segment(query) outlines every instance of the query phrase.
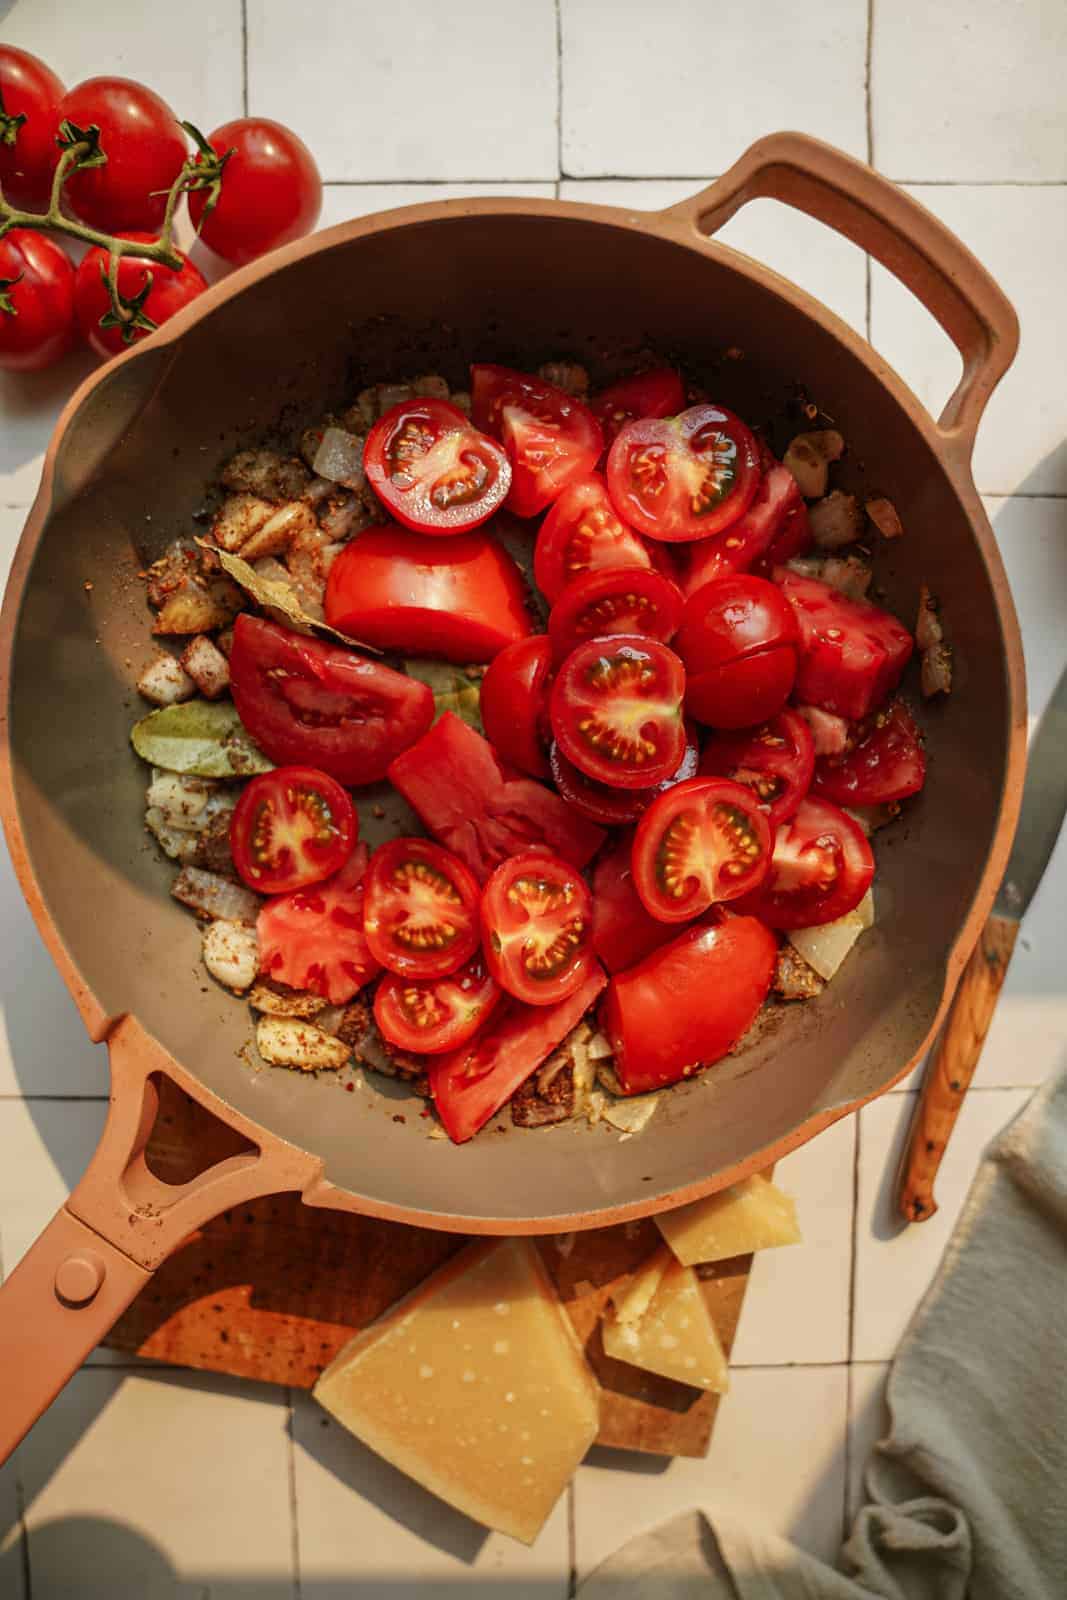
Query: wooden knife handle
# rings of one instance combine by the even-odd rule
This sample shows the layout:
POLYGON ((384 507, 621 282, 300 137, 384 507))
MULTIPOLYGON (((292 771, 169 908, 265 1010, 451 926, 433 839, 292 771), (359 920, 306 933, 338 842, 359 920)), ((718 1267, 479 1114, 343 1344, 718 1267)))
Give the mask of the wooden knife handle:
POLYGON ((909 1222, 925 1221, 938 1210, 932 1188, 965 1093, 972 1079, 995 1009, 1019 931, 1019 923, 995 914, 990 917, 965 968, 933 1058, 928 1065, 900 1169, 898 1199, 900 1214, 909 1222))

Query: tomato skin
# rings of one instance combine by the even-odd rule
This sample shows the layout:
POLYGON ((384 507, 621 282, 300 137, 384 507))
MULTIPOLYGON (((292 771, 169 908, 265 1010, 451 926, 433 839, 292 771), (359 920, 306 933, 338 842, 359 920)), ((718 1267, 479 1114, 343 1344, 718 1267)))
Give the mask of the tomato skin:
POLYGON ((318 882, 338 872, 350 855, 358 836, 358 818, 349 795, 332 777, 311 767, 287 766, 253 778, 242 790, 230 822, 231 851, 238 874, 255 892, 281 895, 318 882))
POLYGON ((416 398, 392 407, 371 427, 363 455, 367 476, 376 494, 396 520, 418 533, 445 536, 475 527, 486 521, 503 503, 511 486, 511 466, 497 442, 473 428, 463 411, 442 400, 416 398), (470 483, 472 470, 480 470, 486 480, 476 493, 470 483), (467 490, 455 489, 457 469, 464 469, 467 490))
POLYGON ((568 760, 553 739, 549 751, 549 763, 552 780, 567 804, 588 820, 606 826, 615 826, 635 821, 645 812, 659 794, 678 783, 697 775, 700 748, 695 724, 687 719, 685 723, 685 749, 675 773, 656 786, 645 789, 621 789, 589 777, 568 760))
POLYGON ((919 792, 925 783, 926 761, 920 735, 909 710, 901 701, 896 701, 852 729, 848 750, 839 757, 821 757, 816 764, 813 789, 817 795, 840 805, 853 807, 885 804, 901 800, 919 792))
POLYGON ((431 979, 446 976, 465 964, 478 948, 479 886, 463 862, 446 849, 423 838, 391 838, 373 853, 365 885, 364 930, 371 952, 382 967, 405 978, 431 979))
POLYGON ((506 762, 531 776, 547 780, 551 776, 545 738, 548 727, 548 699, 552 675, 552 650, 548 636, 540 634, 512 643, 496 656, 486 672, 481 684, 480 707, 483 726, 487 737, 506 762))
POLYGON ((423 1055, 435 1055, 451 1051, 466 1043, 484 1026, 504 995, 489 973, 479 951, 459 970, 441 978, 426 980, 404 978, 388 971, 377 985, 374 1003, 375 1022, 384 1038, 397 1048, 423 1055))
POLYGON ((681 621, 683 603, 679 587, 659 572, 621 566, 585 574, 569 583, 550 611, 548 627, 555 660, 559 663, 581 644, 592 638, 604 638, 620 634, 645 636, 666 643, 672 639, 681 621))
POLYGON ((519 517, 532 517, 560 496, 566 486, 591 473, 602 451, 603 437, 599 425, 587 407, 572 396, 534 376, 494 364, 475 364, 471 369, 472 417, 476 427, 502 442, 512 464, 512 485, 506 504, 519 517))
POLYGON ((774 851, 770 869, 761 886, 738 902, 735 909, 759 918, 773 928, 785 930, 822 924, 842 917, 857 906, 873 880, 874 860, 868 840, 859 825, 836 805, 809 795, 799 806, 793 818, 778 827, 774 842, 774 851))
POLYGON ((795 680, 800 637, 795 618, 775 584, 749 574, 738 574, 706 584, 687 601, 675 645, 686 666, 686 709, 696 718, 715 727, 730 729, 758 724, 775 715, 785 703, 795 680))
POLYGON ((635 890, 649 914, 665 922, 689 921, 705 912, 712 904, 732 900, 754 889, 766 877, 771 861, 773 840, 769 823, 750 789, 724 779, 697 777, 662 793, 641 819, 636 831, 633 849, 633 878, 635 890))
MULTIPOLYGON (((133 254, 121 257, 117 280, 119 291, 126 299, 132 299, 143 289, 149 273, 153 282, 143 306, 144 314, 159 327, 207 289, 207 282, 194 264, 182 255, 182 267, 176 271, 133 254)), ((119 327, 101 327, 101 321, 112 309, 105 279, 109 262, 108 251, 94 247, 85 256, 77 268, 75 283, 75 313, 82 337, 98 355, 105 359, 120 353, 149 336, 151 329, 134 328, 128 342, 119 327)), ((130 233, 123 236, 140 242, 154 242, 151 235, 130 233)))
POLYGON ((47 208, 52 177, 59 154, 54 142, 55 111, 66 90, 56 73, 36 56, 10 45, 0 44, 0 186, 8 203, 19 209, 43 212, 47 208), (26 118, 17 128, 13 124, 17 117, 26 118))
POLYGON ((619 380, 598 393, 590 403, 590 408, 598 420, 603 431, 606 448, 610 448, 622 427, 630 421, 648 418, 666 418, 677 414, 686 408, 686 395, 680 374, 673 368, 663 366, 619 380))
POLYGON ((685 553, 688 557, 681 583, 687 600, 706 583, 736 573, 744 572, 755 566, 778 542, 793 511, 799 508, 806 520, 807 515, 799 489, 791 473, 782 465, 773 463, 760 482, 756 496, 747 511, 723 533, 689 546, 685 553))
POLYGON ((324 602, 326 619, 331 626, 382 649, 437 656, 462 664, 489 661, 509 644, 531 633, 522 578, 513 561, 488 531, 476 530, 443 538, 415 534, 394 525, 369 529, 347 544, 330 567, 324 602))
POLYGON ((634 965, 654 950, 677 936, 677 926, 649 916, 633 885, 632 866, 632 832, 625 832, 596 860, 592 879, 593 901, 593 947, 596 955, 610 974, 634 965))
POLYGON ((911 633, 893 615, 866 601, 850 599, 818 580, 805 578, 785 568, 774 568, 774 581, 793 608, 800 629, 801 649, 795 688, 796 699, 853 721, 861 721, 895 690, 915 646, 911 633))
POLYGON ((124 234, 135 231, 159 233, 164 217, 167 196, 188 155, 186 137, 171 108, 154 91, 128 78, 102 76, 84 81, 65 94, 55 110, 54 135, 65 119, 84 131, 94 124, 100 131, 99 147, 107 157, 105 165, 73 172, 64 186, 64 201, 76 217, 103 232, 124 234))
POLYGON ((650 638, 622 635, 588 641, 571 652, 558 670, 549 701, 553 734, 564 755, 587 776, 620 788, 643 789, 654 786, 674 773, 682 759, 686 740, 681 708, 686 679, 681 661, 668 647, 650 638))
POLYGON ((754 917, 729 915, 714 924, 699 923, 610 980, 601 1012, 602 1025, 612 1047, 615 1071, 626 1093, 644 1093, 678 1082, 722 1058, 751 1025, 768 992, 776 960, 777 942, 770 930, 754 917))
POLYGON ((343 1005, 380 971, 363 932, 364 877, 368 859, 367 845, 357 843, 344 867, 332 877, 317 884, 269 899, 260 911, 257 923, 261 973, 293 987, 322 995, 332 1004, 343 1005))
POLYGON ((191 218, 205 244, 222 258, 239 266, 311 232, 321 212, 322 181, 312 153, 300 138, 285 126, 269 119, 244 117, 221 125, 207 139, 218 156, 233 152, 225 163, 218 202, 206 216, 207 190, 192 191, 188 201, 191 218))
POLYGON ((604 478, 598 472, 569 483, 549 509, 538 532, 534 554, 534 576, 538 587, 551 605, 556 603, 568 584, 590 572, 618 566, 653 568, 657 558, 643 539, 619 517, 612 504, 604 478))
POLYGON ((342 647, 299 635, 263 618, 241 613, 236 619, 230 659, 231 689, 237 713, 257 744, 278 764, 312 764, 348 787, 382 780, 392 759, 423 735, 435 716, 433 694, 425 684, 342 647))
POLYGON ((636 421, 623 426, 608 454, 607 477, 610 495, 620 517, 651 538, 667 541, 689 542, 720 533, 745 513, 760 486, 759 452, 755 438, 745 424, 725 408, 703 403, 670 418, 636 421))
POLYGON ((551 1006, 528 1006, 508 996, 470 1043, 435 1059, 428 1067, 431 1091, 443 1125, 453 1141, 460 1144, 472 1138, 575 1027, 596 1000, 607 980, 601 968, 595 963, 580 987, 567 997, 551 1006))
POLYGON ((483 890, 481 904, 482 943, 489 970, 502 989, 523 1003, 541 1006, 555 1004, 584 984, 594 965, 591 942, 592 902, 588 887, 575 868, 557 858, 527 853, 505 862, 495 869, 483 890))
POLYGON ((792 816, 811 787, 815 764, 815 745, 808 723, 797 711, 786 707, 766 724, 756 728, 714 734, 705 746, 699 768, 701 775, 723 777, 750 787, 766 812, 772 830, 792 816))
POLYGON ((16 371, 37 371, 56 363, 70 348, 76 337, 74 310, 75 271, 69 258, 58 244, 49 237, 17 228, 0 240, 0 281, 9 280, 9 288, 0 291, 14 309, 9 313, 0 308, 0 368, 16 371))

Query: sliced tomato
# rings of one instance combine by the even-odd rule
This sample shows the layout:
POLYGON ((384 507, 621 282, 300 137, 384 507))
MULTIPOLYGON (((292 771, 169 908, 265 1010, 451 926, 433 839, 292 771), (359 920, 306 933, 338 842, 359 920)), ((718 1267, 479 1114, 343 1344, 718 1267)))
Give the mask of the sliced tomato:
POLYGON ((759 724, 777 713, 786 701, 796 676, 799 633, 795 620, 775 583, 747 574, 736 574, 705 585, 687 601, 675 645, 686 666, 686 707, 690 714, 713 727, 732 729, 759 724))
POLYGON ((397 520, 415 531, 443 535, 468 530, 487 520, 504 502, 511 488, 511 466, 499 443, 474 428, 466 415, 455 406, 441 400, 415 398, 392 407, 375 423, 367 437, 364 453, 366 475, 378 497, 397 520))
POLYGON ((243 724, 272 762, 311 765, 350 787, 382 780, 392 759, 423 735, 434 718, 433 694, 425 684, 347 649, 298 634, 265 619, 244 612, 237 617, 229 663, 233 699, 243 724))
POLYGON ((752 790, 761 808, 765 810, 772 830, 793 815, 811 786, 815 762, 815 748, 809 725, 797 711, 786 708, 762 726, 733 732, 717 732, 708 740, 700 760, 700 774, 727 778, 752 790))
POLYGON ((527 636, 531 630, 522 576, 509 555, 488 531, 478 530, 442 538, 416 534, 393 526, 370 528, 344 547, 329 570, 324 605, 329 625, 381 649, 436 656, 463 664, 488 661, 513 641, 527 636))
POLYGON ((550 717, 554 736, 564 754, 589 777, 621 788, 646 788, 657 784, 676 770, 684 753, 685 735, 682 713, 685 673, 679 658, 659 641, 633 636, 588 641, 573 651, 559 668, 550 698, 550 717))
POLYGON ((813 789, 821 797, 846 806, 874 806, 901 800, 918 792, 924 786, 926 765, 921 737, 909 709, 899 699, 886 708, 875 712, 852 730, 848 748, 840 757, 822 757, 816 764, 813 789))
POLYGON ((669 643, 681 621, 683 602, 679 587, 659 572, 638 568, 619 567, 589 573, 570 583, 550 611, 548 627, 556 662, 562 662, 577 646, 592 638, 604 638, 619 634, 639 635, 669 643))
POLYGON ((634 840, 633 872, 636 891, 649 914, 667 922, 690 921, 714 903, 732 900, 755 888, 768 873, 772 852, 772 832, 766 816, 750 789, 724 779, 699 777, 670 788, 654 802, 639 823, 634 840))
POLYGON ((493 364, 477 364, 471 367, 472 418, 476 426, 502 442, 512 465, 512 486, 506 504, 517 516, 533 516, 557 498, 568 485, 591 473, 604 447, 600 426, 588 408, 574 397, 535 376, 493 364))
POLYGON ((602 1025, 612 1047, 614 1070, 627 1094, 649 1092, 689 1077, 720 1059, 748 1031, 767 994, 776 962, 777 942, 770 930, 752 916, 727 915, 711 924, 697 924, 611 979, 601 1011, 602 1025))
POLYGON ((453 974, 428 980, 411 979, 388 971, 377 986, 374 1003, 375 1021, 385 1040, 400 1049, 423 1055, 433 1055, 456 1049, 474 1036, 486 1023, 502 997, 502 991, 490 975, 480 950, 453 974))
POLYGON ((269 899, 259 913, 257 925, 261 972, 295 989, 317 993, 335 1005, 345 1004, 381 970, 363 932, 364 877, 368 859, 367 846, 357 843, 344 867, 331 878, 316 885, 269 899))
POLYGON ((483 946, 489 969, 499 986, 526 1004, 548 1005, 564 998, 584 982, 594 964, 591 939, 592 903, 588 887, 576 869, 560 859, 527 853, 501 864, 491 875, 481 897, 481 919, 483 946))
POLYGON ((643 539, 619 517, 612 504, 604 478, 596 472, 569 484, 550 508, 538 532, 534 554, 534 576, 538 587, 552 605, 558 600, 566 585, 590 572, 617 566, 653 568, 657 558, 643 539))
POLYGON ((753 562, 753 570, 763 576, 771 577, 775 565, 783 564, 809 551, 814 544, 807 507, 801 497, 796 502, 789 505, 783 514, 778 530, 767 551, 753 562))
POLYGON ((722 532, 745 513, 758 491, 761 477, 757 444, 750 430, 732 413, 717 405, 697 405, 669 419, 637 421, 624 425, 610 450, 607 467, 608 488, 619 516, 649 537, 667 541, 691 541, 722 532))
POLYGON ((462 1143, 474 1136, 573 1029, 594 1004, 607 979, 601 968, 595 963, 579 988, 566 998, 550 1006, 529 1006, 509 997, 504 1000, 487 1023, 469 1043, 429 1063, 430 1087, 441 1121, 453 1142, 462 1143))
POLYGON ((667 418, 679 413, 686 407, 686 393, 680 374, 672 367, 660 367, 619 380, 598 393, 590 403, 590 408, 600 423, 604 435, 605 445, 609 449, 623 426, 635 420, 667 418))
POLYGON ((806 520, 806 510, 795 479, 784 466, 774 463, 762 478, 756 496, 747 511, 725 532, 690 546, 684 554, 688 557, 681 580, 684 595, 688 598, 706 583, 736 573, 748 571, 773 548, 789 516, 798 508, 806 520))
POLYGON ((896 689, 915 644, 911 634, 893 615, 866 601, 850 599, 821 581, 800 576, 786 568, 774 568, 774 580, 794 609, 801 636, 801 656, 795 684, 796 698, 853 721, 862 720, 896 689))
POLYGON ((230 822, 230 845, 234 864, 243 880, 260 894, 282 894, 321 881, 339 871, 349 857, 358 836, 358 819, 349 794, 329 774, 308 767, 286 766, 253 778, 242 790, 230 822))
POLYGON ((389 779, 414 809, 430 833, 463 861, 483 884, 496 866, 516 853, 533 850, 557 856, 579 868, 588 863, 604 839, 603 831, 575 814, 557 794, 502 762, 488 741, 450 712, 446 712, 426 735, 390 767, 389 779))
POLYGON ((548 636, 541 633, 509 645, 494 658, 481 682, 480 711, 486 735, 504 760, 531 776, 546 779, 550 776, 546 747, 550 731, 548 720, 548 700, 552 671, 552 648, 548 636))
POLYGON ((479 886, 468 869, 453 853, 425 839, 400 837, 381 845, 372 856, 366 880, 363 929, 373 954, 383 967, 404 977, 431 979, 456 971, 472 955, 479 945, 478 920, 479 886))
POLYGON ((677 927, 650 916, 634 889, 632 871, 632 831, 626 831, 597 859, 593 869, 592 886, 593 895, 592 932, 594 952, 609 972, 613 973, 631 966, 677 935, 677 927))
POLYGON ((614 826, 634 821, 645 812, 658 795, 668 788, 697 774, 700 751, 696 725, 687 719, 685 723, 685 748, 680 762, 674 773, 657 786, 644 789, 622 789, 590 778, 569 761, 553 739, 549 752, 549 762, 552 779, 558 791, 570 806, 587 819, 605 826, 614 826))
POLYGON ((868 840, 859 825, 835 805, 811 795, 802 801, 794 817, 777 828, 770 870, 761 886, 738 903, 737 909, 759 918, 772 927, 785 930, 824 924, 844 916, 858 905, 873 879, 874 861, 868 840))

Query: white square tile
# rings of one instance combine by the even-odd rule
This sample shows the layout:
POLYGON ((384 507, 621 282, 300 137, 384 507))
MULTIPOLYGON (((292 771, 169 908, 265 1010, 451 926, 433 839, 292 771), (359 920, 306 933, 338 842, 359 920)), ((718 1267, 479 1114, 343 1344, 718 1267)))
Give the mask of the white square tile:
MULTIPOLYGON (((718 233, 716 239, 762 262, 812 294, 862 334, 866 333, 866 255, 835 232, 802 213, 768 198, 748 203, 718 233)), ((660 210, 699 194, 702 180, 568 179, 560 184, 561 199, 613 205, 636 210, 660 210)), ((738 342, 744 343, 743 329, 738 342)))
POLYGON ((479 1600, 563 1600, 568 1592, 570 1562, 567 1495, 563 1496, 531 1548, 473 1523, 381 1459, 329 1418, 308 1395, 296 1394, 292 1408, 301 1577, 304 1593, 318 1600, 347 1600, 357 1591, 388 1593, 390 1600, 411 1600, 433 1590, 477 1593, 479 1600))
POLYGON ((707 1459, 671 1461, 595 1448, 575 1479, 577 1559, 579 1581, 629 1539, 692 1507, 729 1513, 797 1541, 802 1548, 830 1562, 836 1558, 841 1544, 845 1478, 845 1442, 847 1419, 846 1370, 844 1366, 737 1370, 731 1373, 731 1388, 721 1405, 707 1459))
POLYGON ((875 1445, 888 1436, 889 1418, 885 1397, 886 1384, 890 1368, 888 1363, 856 1363, 850 1368, 848 1495, 846 1521, 849 1526, 861 1506, 866 1503, 864 1477, 868 1461, 875 1445))
POLYGON ((1009 4, 975 6, 963 0, 944 0, 932 6, 922 0, 896 0, 873 7, 871 90, 874 158, 879 168, 897 178, 969 181, 1067 179, 1067 108, 1062 89, 1062 63, 1067 47, 1067 7, 1044 0, 1014 0, 1009 4))
POLYGON ((864 74, 867 29, 865 8, 851 0, 826 0, 814 11, 779 0, 766 0, 756 9, 709 5, 702 0, 676 0, 661 6, 620 6, 607 0, 561 0, 563 171, 569 176, 656 176, 725 171, 753 140, 784 127, 799 127, 863 157, 866 150, 864 74))
POLYGON ((550 199, 554 197, 554 183, 519 183, 487 182, 470 184, 454 183, 402 184, 334 184, 325 186, 322 211, 318 225, 319 229, 381 211, 431 202, 505 196, 550 199))
POLYGON ((95 1148, 105 1119, 106 1105, 98 1102, 0 1100, 0 1258, 9 1273, 54 1215, 82 1175, 95 1148))
POLYGON ((777 1164, 773 1181, 795 1199, 804 1243, 756 1253, 731 1358, 733 1365, 778 1365, 848 1361, 855 1128, 855 1117, 846 1117, 777 1164))
POLYGON ((986 1146, 1027 1101, 1028 1091, 971 1089, 964 1101, 935 1185, 938 1212, 920 1224, 904 1224, 896 1209, 896 1171, 910 1125, 916 1097, 912 1094, 886 1096, 861 1109, 859 1136, 859 1179, 852 1357, 857 1361, 886 1361, 893 1356, 910 1318, 931 1282, 986 1146))
MULTIPOLYGON (((1067 340, 1067 301, 1063 293, 1064 262, 1067 257, 1067 187, 988 186, 915 187, 908 191, 952 229, 984 264, 1014 303, 1021 325, 1021 345, 1016 361, 991 399, 979 434, 975 458, 975 480, 983 493, 1003 495, 1019 490, 1032 494, 1067 494, 1067 406, 1059 354, 1067 340)), ((936 416, 946 402, 960 374, 960 360, 947 337, 915 298, 876 264, 872 269, 872 342, 936 416)))
POLYGON ((98 1369, 80 1371, 18 1449, 18 1471, 24 1489, 34 1600, 111 1600, 120 1595, 145 1600, 196 1600, 217 1595, 230 1600, 291 1600, 295 1593, 290 1505, 288 1415, 284 1391, 200 1375, 151 1378, 98 1369))
POLYGON ((24 1583, 24 1553, 22 1545, 23 1533, 20 1517, 18 1488, 15 1459, 11 1458, 0 1467, 0 1594, 7 1600, 28 1600, 24 1583))
POLYGON ((325 179, 545 180, 558 176, 556 19, 553 0, 525 0, 525 4, 501 7, 486 0, 458 0, 449 6, 429 6, 417 0, 393 0, 389 6, 352 5, 345 0, 320 0, 308 25, 294 28, 291 0, 248 0, 249 103, 252 114, 271 116, 293 125, 315 153, 325 179))

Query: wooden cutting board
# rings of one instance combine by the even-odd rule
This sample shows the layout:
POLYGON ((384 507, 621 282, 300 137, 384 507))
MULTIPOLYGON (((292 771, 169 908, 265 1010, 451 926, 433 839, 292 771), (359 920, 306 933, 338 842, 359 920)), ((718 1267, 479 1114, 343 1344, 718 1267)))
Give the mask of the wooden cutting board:
MULTIPOLYGON (((105 1340, 110 1348, 163 1362, 308 1389, 342 1344, 463 1246, 463 1237, 304 1206, 297 1195, 276 1195, 224 1213, 191 1237, 159 1270, 105 1340)), ((702 1456, 709 1444, 719 1398, 608 1358, 600 1344, 599 1319, 610 1293, 653 1253, 661 1241, 653 1222, 643 1221, 539 1240, 544 1259, 602 1386, 600 1444, 664 1455, 702 1456)), ((243 1141, 166 1080, 161 1086, 160 1113, 146 1153, 151 1170, 164 1181, 181 1183, 244 1147, 243 1141)), ((705 1297, 726 1350, 732 1346, 751 1264, 750 1255, 702 1269, 705 1297)))

